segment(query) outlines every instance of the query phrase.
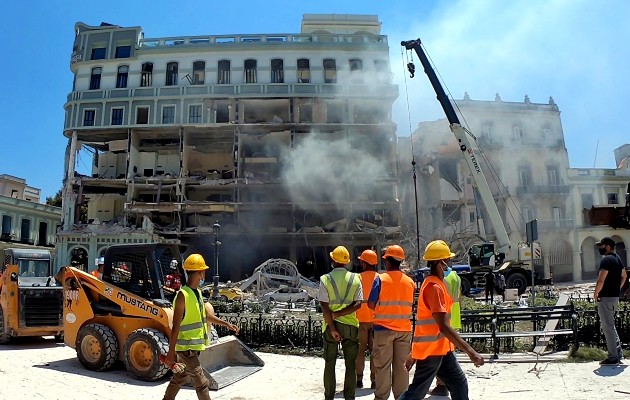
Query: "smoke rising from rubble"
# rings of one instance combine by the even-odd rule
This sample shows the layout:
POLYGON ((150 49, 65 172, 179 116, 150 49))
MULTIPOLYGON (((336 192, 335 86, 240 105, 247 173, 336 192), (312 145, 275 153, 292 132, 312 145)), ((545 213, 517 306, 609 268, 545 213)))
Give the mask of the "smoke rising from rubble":
POLYGON ((353 147, 345 138, 334 140, 319 137, 315 133, 300 142, 292 151, 288 159, 291 160, 283 171, 282 179, 293 202, 304 205, 310 209, 314 208, 308 203, 334 203, 338 209, 345 209, 350 199, 367 201, 371 200, 370 192, 380 188, 374 178, 388 176, 388 167, 386 162, 353 147))

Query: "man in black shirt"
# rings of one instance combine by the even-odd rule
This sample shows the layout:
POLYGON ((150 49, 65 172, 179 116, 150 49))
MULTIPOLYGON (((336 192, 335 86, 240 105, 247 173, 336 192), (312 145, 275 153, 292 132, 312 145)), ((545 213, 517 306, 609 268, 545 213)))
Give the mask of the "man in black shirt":
POLYGON ((615 245, 615 241, 609 237, 605 237, 596 243, 600 254, 605 256, 601 259, 598 277, 594 293, 594 299, 597 303, 598 313, 600 318, 601 328, 606 339, 608 354, 608 358, 600 362, 601 365, 614 365, 620 363, 623 355, 619 337, 615 327, 615 314, 618 308, 620 291, 626 280, 626 271, 618 255, 614 253, 615 245))

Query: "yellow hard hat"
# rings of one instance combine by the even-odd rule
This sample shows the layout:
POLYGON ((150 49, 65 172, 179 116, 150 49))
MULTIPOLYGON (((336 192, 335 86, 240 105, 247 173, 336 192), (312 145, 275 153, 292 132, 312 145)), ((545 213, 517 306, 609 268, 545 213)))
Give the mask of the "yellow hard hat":
POLYGON ((378 263, 377 254, 372 250, 364 250, 360 256, 357 258, 371 265, 377 265, 378 263))
POLYGON ((330 253, 329 253, 332 260, 340 264, 348 264, 350 261, 350 255, 348 250, 343 246, 338 246, 330 253))
POLYGON ((204 258, 199 254, 192 254, 187 257, 184 263, 183 268, 188 271, 200 271, 205 270, 209 268, 205 263, 204 258))
POLYGON ((423 256, 423 260, 430 261, 449 259, 456 256, 451 252, 449 246, 442 240, 435 240, 428 243, 423 256))
POLYGON ((385 253, 382 258, 385 259, 389 257, 391 257, 398 261, 403 261, 405 258, 405 253, 402 247, 398 245, 391 245, 386 248, 386 249, 385 253))

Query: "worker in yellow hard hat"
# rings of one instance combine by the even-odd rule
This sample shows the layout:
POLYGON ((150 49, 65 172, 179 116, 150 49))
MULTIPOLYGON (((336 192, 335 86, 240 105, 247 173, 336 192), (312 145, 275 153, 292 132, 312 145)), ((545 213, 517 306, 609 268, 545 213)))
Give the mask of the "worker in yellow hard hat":
POLYGON ((174 373, 162 400, 174 400, 182 385, 190 378, 200 400, 210 400, 209 389, 209 383, 200 364, 199 355, 209 343, 209 327, 211 323, 219 324, 238 334, 238 327, 215 316, 212 306, 203 299, 199 286, 203 280, 208 267, 200 254, 192 254, 186 258, 183 267, 187 276, 186 284, 177 292, 174 302, 173 325, 169 341, 169 350, 165 359, 166 365, 173 366, 176 362, 184 364, 185 368, 174 373))
POLYGON ((378 275, 374 279, 368 300, 368 306, 375 311, 374 328, 373 358, 375 366, 375 400, 387 400, 392 392, 395 399, 408 388, 409 375, 405 368, 404 363, 410 352, 412 332, 411 318, 415 285, 413 280, 400 270, 400 266, 405 257, 405 253, 402 247, 398 245, 392 245, 387 247, 383 256, 386 266, 386 272, 378 275))
POLYGON ((448 262, 454 255, 445 241, 437 240, 427 244, 423 258, 430 269, 430 275, 423 281, 418 298, 416 320, 413 338, 412 350, 404 366, 409 370, 415 365, 415 372, 412 382, 406 391, 400 395, 399 400, 421 399, 425 397, 433 380, 437 376, 442 380, 448 389, 453 400, 468 400, 468 383, 465 375, 460 366, 454 353, 455 345, 467 354, 475 366, 480 366, 484 364, 484 359, 449 325, 449 320, 453 301, 443 280, 445 272, 448 268, 448 262))
POLYGON ((342 346, 345 364, 345 371, 343 397, 347 400, 354 400, 356 388, 356 368, 355 364, 358 351, 358 338, 359 322, 355 312, 360 309, 363 295, 361 280, 358 274, 350 272, 348 266, 351 266, 350 253, 344 246, 337 246, 330 254, 333 270, 329 273, 321 276, 318 297, 324 315, 323 332, 323 354, 325 362, 324 373, 324 400, 333 400, 336 390, 336 384, 335 367, 339 342, 342 346))

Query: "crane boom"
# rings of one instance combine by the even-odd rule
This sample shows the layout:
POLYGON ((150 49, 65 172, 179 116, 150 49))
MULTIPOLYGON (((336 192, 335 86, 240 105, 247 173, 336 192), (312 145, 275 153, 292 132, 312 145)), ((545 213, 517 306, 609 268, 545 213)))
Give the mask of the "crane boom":
POLYGON ((508 260, 514 260, 518 259, 518 255, 513 254, 513 249, 507 232, 487 181, 475 153, 478 148, 475 141, 470 137, 470 133, 465 130, 462 126, 456 113, 421 45, 420 39, 408 41, 402 41, 400 44, 408 50, 414 50, 423 66, 425 72, 433 88, 445 114, 449 122, 450 129, 457 139, 459 148, 462 153, 469 168, 475 185, 484 205, 489 218, 490 222, 494 229, 497 240, 495 250, 499 253, 504 253, 508 260))

